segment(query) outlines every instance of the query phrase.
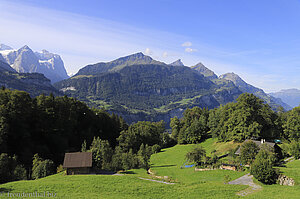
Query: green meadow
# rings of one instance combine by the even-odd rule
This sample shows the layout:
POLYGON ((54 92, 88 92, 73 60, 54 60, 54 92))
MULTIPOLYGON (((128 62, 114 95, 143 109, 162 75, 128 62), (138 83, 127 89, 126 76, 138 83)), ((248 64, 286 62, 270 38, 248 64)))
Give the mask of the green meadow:
MULTIPOLYGON (((185 154, 197 145, 177 145, 173 147, 165 149, 151 157, 151 169, 156 175, 163 176, 167 176, 176 184, 166 184, 140 179, 139 177, 151 179, 144 169, 136 169, 128 171, 122 175, 87 175, 67 176, 61 173, 41 179, 33 180, 12 182, 0 185, 1 198, 9 198, 6 193, 40 193, 47 192, 56 194, 56 198, 138 198, 218 198, 241 198, 235 194, 249 186, 241 185, 232 185, 224 184, 224 176, 227 175, 233 180, 246 174, 246 172, 241 172, 222 170, 218 170, 195 172, 193 168, 181 168, 185 161, 185 154)), ((284 174, 295 179, 297 186, 291 187, 276 185, 261 185, 264 189, 243 198, 299 198, 300 194, 300 161, 296 160, 287 164, 286 167, 281 169, 284 174)), ((233 143, 218 143, 213 139, 209 139, 200 144, 206 149, 208 155, 211 151, 215 150, 222 155, 225 151, 237 146, 233 143)))

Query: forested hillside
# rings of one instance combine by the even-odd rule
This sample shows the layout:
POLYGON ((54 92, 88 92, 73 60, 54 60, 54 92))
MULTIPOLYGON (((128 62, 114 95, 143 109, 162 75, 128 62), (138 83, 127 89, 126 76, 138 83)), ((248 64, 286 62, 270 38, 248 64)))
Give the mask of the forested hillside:
POLYGON ((83 103, 72 98, 64 97, 58 97, 41 95, 35 98, 31 98, 29 94, 21 91, 11 91, 7 89, 1 89, 0 94, 0 153, 5 153, 11 156, 16 155, 19 164, 23 165, 29 172, 31 167, 33 155, 38 153, 41 158, 53 160, 56 165, 61 164, 65 153, 69 151, 79 151, 84 140, 90 144, 95 136, 109 141, 112 146, 116 145, 116 139, 126 125, 122 118, 115 115, 111 115, 101 110, 93 110, 83 103))
POLYGON ((45 94, 48 95, 51 93, 55 95, 63 95, 59 91, 52 86, 50 80, 46 78, 43 74, 35 73, 18 73, 12 68, 7 64, 3 62, 0 59, 0 86, 3 86, 7 88, 21 90, 28 92, 31 96, 37 96, 41 94, 45 94))
POLYGON ((111 115, 103 110, 89 108, 87 105, 73 98, 65 97, 58 97, 41 95, 32 99, 28 93, 21 91, 13 91, 3 88, 0 91, 0 164, 1 168, 0 173, 0 183, 15 180, 26 179, 30 178, 35 179, 47 176, 56 172, 56 168, 63 162, 65 152, 92 151, 95 171, 103 169, 115 170, 126 169, 141 167, 145 168, 149 167, 148 161, 153 151, 157 151, 174 143, 168 134, 164 134, 165 126, 164 122, 140 122, 128 127, 123 118, 113 114, 111 115))
POLYGON ((151 121, 158 121, 163 120, 169 125, 170 118, 175 116, 180 117, 185 109, 197 106, 204 108, 212 109, 236 100, 241 93, 248 92, 255 94, 261 98, 275 110, 281 105, 288 110, 290 108, 279 100, 269 96, 259 89, 248 84, 236 75, 231 79, 227 75, 219 77, 201 63, 191 67, 184 66, 180 60, 168 65, 157 61, 141 53, 137 53, 106 63, 102 62, 90 65, 80 69, 78 73, 69 79, 56 83, 55 87, 62 92, 69 96, 75 97, 92 107, 103 108, 109 111, 123 116, 125 120, 129 123, 146 120, 151 121), (238 84, 242 81, 243 85, 238 84), (238 78, 239 81, 234 81, 238 78))

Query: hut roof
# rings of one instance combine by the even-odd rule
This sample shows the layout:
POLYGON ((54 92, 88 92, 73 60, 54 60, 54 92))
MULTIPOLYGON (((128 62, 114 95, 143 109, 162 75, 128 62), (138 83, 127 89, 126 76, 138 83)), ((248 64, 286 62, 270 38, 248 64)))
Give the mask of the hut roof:
POLYGON ((63 166, 63 168, 77 168, 88 167, 92 167, 92 152, 76 152, 74 153, 66 153, 65 156, 63 166))
MULTIPOLYGON (((254 142, 259 148, 262 144, 266 144, 272 147, 276 146, 275 145, 275 143, 269 142, 265 142, 264 140, 264 142, 253 140, 245 140, 244 142, 250 141, 254 142)), ((236 155, 240 155, 240 151, 241 147, 239 147, 239 148, 235 153, 236 155)))

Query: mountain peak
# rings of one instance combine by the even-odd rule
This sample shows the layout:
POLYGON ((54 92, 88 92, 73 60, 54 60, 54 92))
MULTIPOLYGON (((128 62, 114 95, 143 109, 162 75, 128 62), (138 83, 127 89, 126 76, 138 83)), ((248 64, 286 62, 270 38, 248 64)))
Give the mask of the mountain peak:
POLYGON ((18 50, 31 50, 28 45, 24 45, 23 47, 18 50))
MULTIPOLYGON (((146 56, 141 52, 136 53, 132 54, 132 55, 141 56, 146 56)), ((130 56, 130 55, 129 54, 129 56, 130 56)))
POLYGON ((244 86, 242 87, 246 86, 247 83, 240 77, 236 74, 232 72, 231 73, 227 73, 222 75, 218 78, 223 79, 224 79, 232 81, 236 86, 244 86))
POLYGON ((145 55, 141 52, 137 52, 139 53, 135 53, 127 56, 121 57, 117 59, 110 62, 109 63, 119 62, 118 63, 122 62, 126 62, 130 61, 128 62, 143 61, 147 61, 145 60, 149 61, 152 60, 150 61, 154 60, 149 56, 145 55))
POLYGON ((229 80, 233 79, 238 80, 242 80, 243 81, 240 76, 232 72, 228 73, 226 73, 222 75, 220 75, 220 78, 227 79, 231 79, 229 80))
POLYGON ((169 65, 176 66, 184 66, 183 61, 182 63, 181 59, 180 59, 176 60, 176 61, 169 64, 169 65))
POLYGON ((199 67, 203 67, 208 68, 206 67, 205 67, 203 63, 201 62, 197 63, 195 66, 199 67))
POLYGON ((48 51, 44 49, 40 52, 43 54, 49 54, 49 51, 48 51))
POLYGON ((11 47, 4 44, 0 44, 0 50, 13 50, 13 48, 11 48, 11 47))
POLYGON ((108 62, 100 62, 96 64, 89 65, 79 70, 77 74, 75 75, 93 75, 101 73, 112 72, 118 71, 124 68, 124 67, 136 65, 145 65, 152 64, 161 65, 165 65, 165 63, 157 61, 153 59, 149 56, 143 54, 142 52, 137 52, 139 53, 132 54, 127 56, 121 57, 115 60, 108 62))
POLYGON ((200 62, 194 66, 190 67, 200 73, 206 77, 212 80, 213 79, 218 79, 217 75, 212 71, 206 67, 200 62))
POLYGON ((134 54, 119 58, 113 61, 106 63, 108 67, 107 68, 108 71, 116 71, 121 69, 127 66, 133 65, 148 64, 162 64, 161 62, 154 60, 149 56, 145 55, 141 52, 139 52, 134 54))
POLYGON ((150 58, 151 60, 153 59, 149 56, 145 55, 141 52, 137 52, 139 53, 135 53, 124 57, 122 57, 116 60, 127 59, 133 60, 134 58, 134 60, 141 59, 150 58))

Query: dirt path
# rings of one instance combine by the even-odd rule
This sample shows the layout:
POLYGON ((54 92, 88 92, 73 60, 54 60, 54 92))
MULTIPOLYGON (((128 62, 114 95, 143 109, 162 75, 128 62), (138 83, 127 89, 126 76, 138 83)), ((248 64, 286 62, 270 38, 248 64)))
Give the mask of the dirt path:
POLYGON ((150 179, 139 177, 139 179, 151 181, 159 183, 170 184, 174 184, 176 183, 172 183, 161 181, 150 179))
POLYGON ((254 183, 253 180, 253 176, 249 174, 247 174, 239 178, 228 183, 228 184, 241 185, 246 185, 250 186, 250 187, 237 193, 237 195, 241 196, 245 196, 247 195, 255 192, 262 189, 262 187, 261 186, 254 183))

